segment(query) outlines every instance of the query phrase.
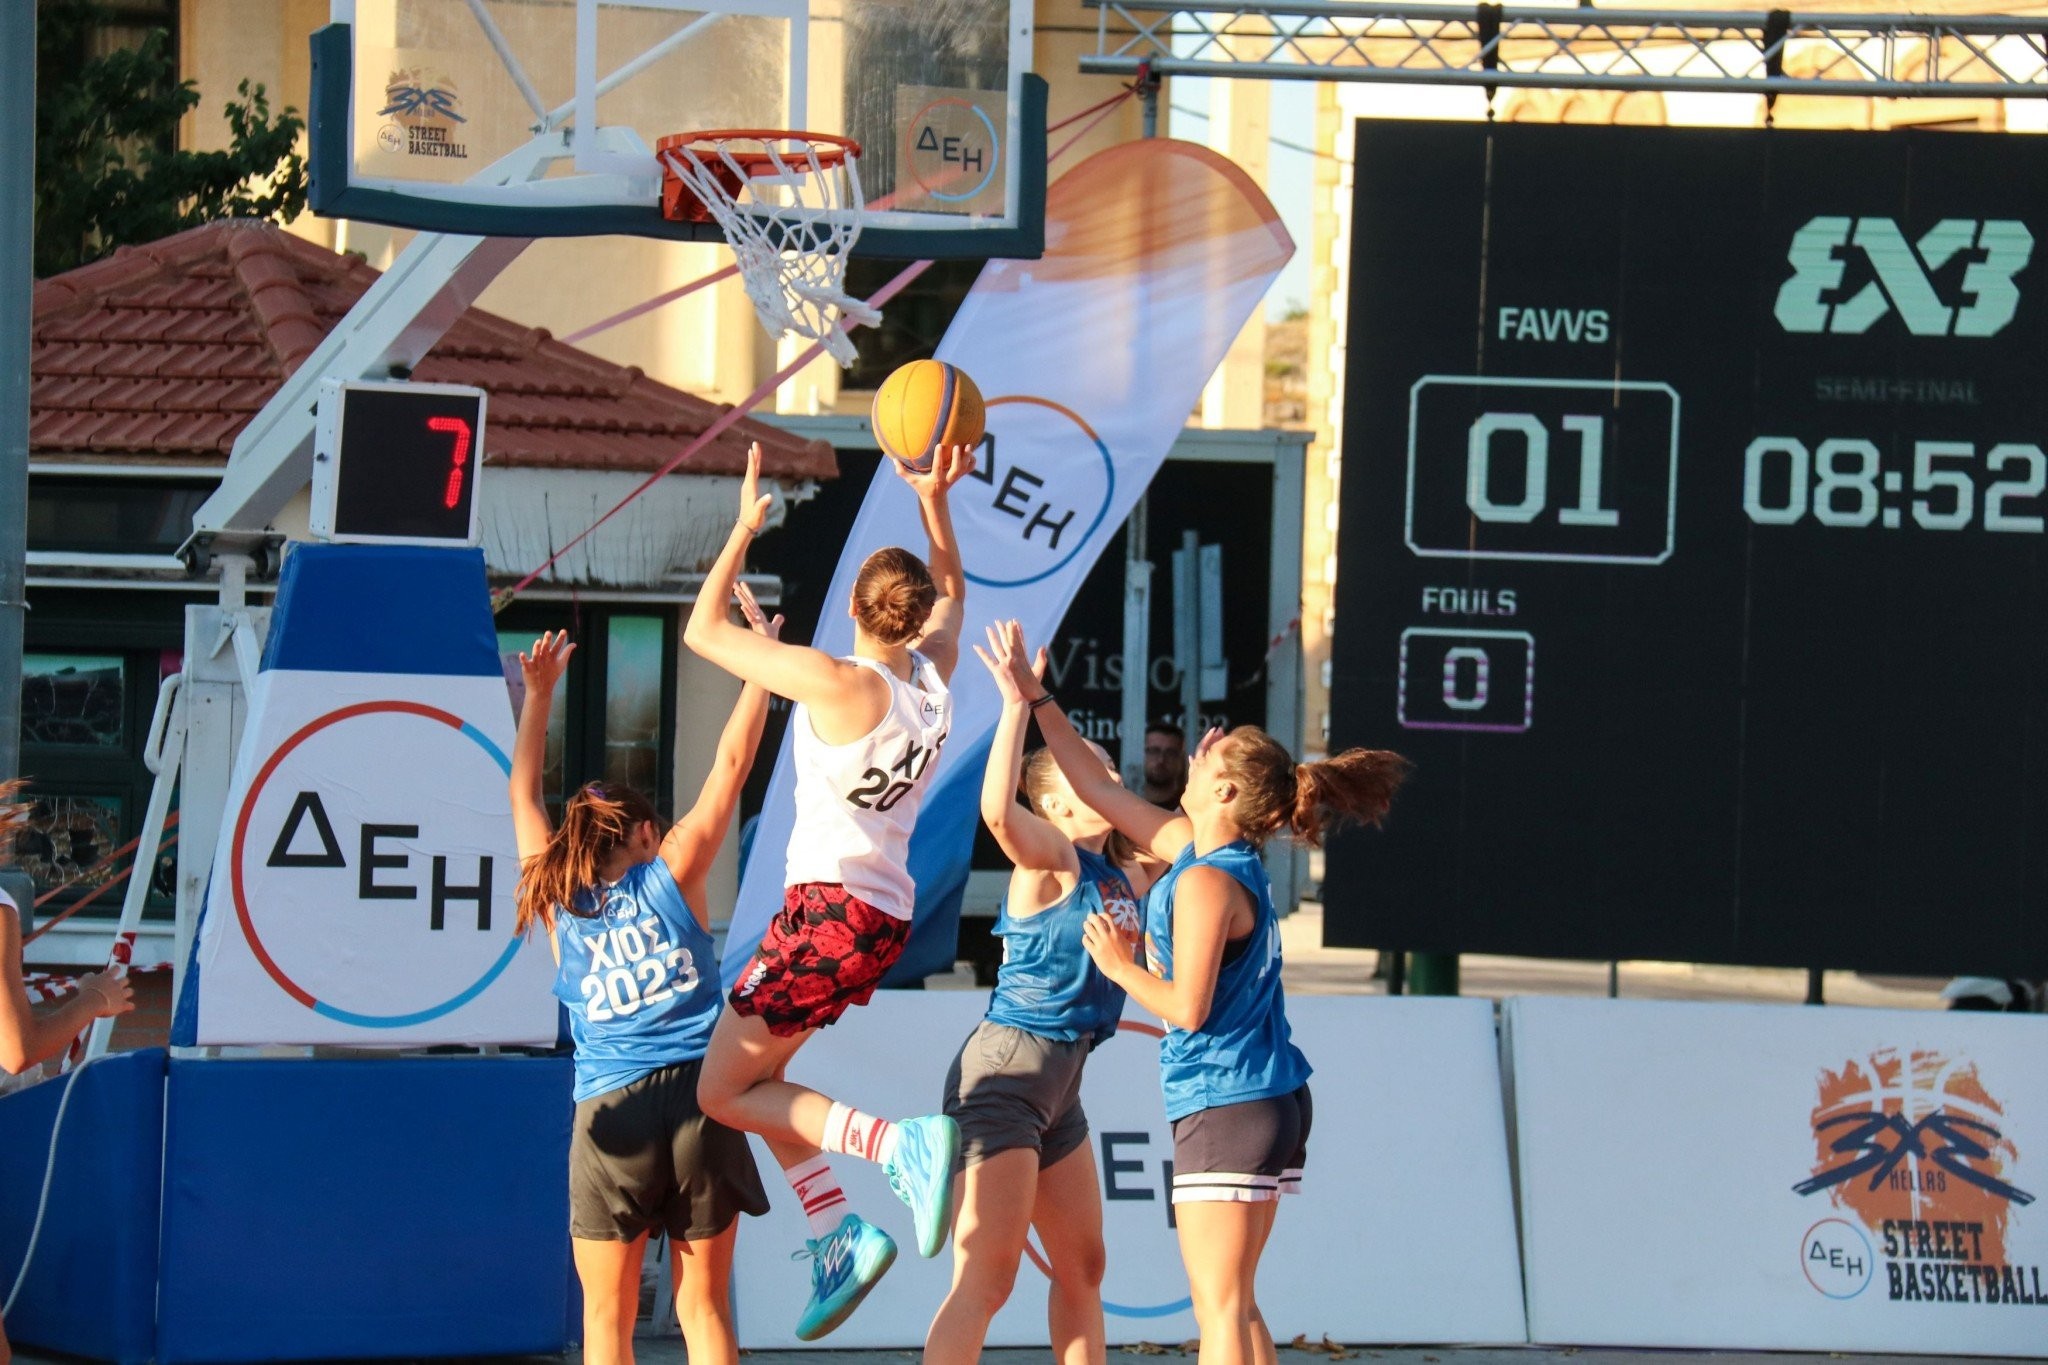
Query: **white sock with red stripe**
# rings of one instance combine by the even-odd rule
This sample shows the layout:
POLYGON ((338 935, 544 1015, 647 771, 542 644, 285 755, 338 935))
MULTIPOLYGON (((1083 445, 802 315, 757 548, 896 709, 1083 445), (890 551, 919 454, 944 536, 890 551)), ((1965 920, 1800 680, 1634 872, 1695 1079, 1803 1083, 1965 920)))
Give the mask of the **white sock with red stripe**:
POLYGON ((878 1163, 885 1163, 893 1157, 898 1139, 895 1127, 890 1121, 872 1116, 835 1101, 831 1106, 825 1128, 823 1147, 825 1151, 856 1156, 878 1163))
POLYGON ((826 1155, 821 1153, 796 1165, 783 1168, 783 1174, 801 1204, 814 1237, 823 1238, 834 1232, 848 1211, 846 1198, 833 1173, 826 1155))

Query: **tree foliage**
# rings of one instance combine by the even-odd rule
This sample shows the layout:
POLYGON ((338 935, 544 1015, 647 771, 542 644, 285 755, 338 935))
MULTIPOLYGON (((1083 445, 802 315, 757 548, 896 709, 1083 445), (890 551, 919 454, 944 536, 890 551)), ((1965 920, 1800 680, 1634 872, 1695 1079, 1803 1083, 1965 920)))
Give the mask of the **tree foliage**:
POLYGON ((147 242, 221 218, 256 217, 288 221, 304 209, 307 173, 297 147, 305 124, 290 107, 272 117, 264 86, 243 81, 224 111, 231 137, 225 150, 196 151, 177 148, 177 125, 202 99, 191 81, 179 82, 166 31, 151 31, 140 45, 89 56, 93 36, 105 16, 96 0, 43 0, 38 9, 34 270, 41 278, 105 256, 121 245, 147 242))

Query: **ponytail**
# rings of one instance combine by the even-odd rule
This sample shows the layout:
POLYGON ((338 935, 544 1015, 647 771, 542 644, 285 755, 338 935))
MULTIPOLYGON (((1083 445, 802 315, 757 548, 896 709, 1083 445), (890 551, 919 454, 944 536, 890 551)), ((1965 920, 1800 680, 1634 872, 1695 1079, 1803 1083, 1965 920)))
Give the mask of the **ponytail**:
POLYGON ((1287 824, 1294 837, 1310 847, 1320 847, 1325 831, 1349 823, 1376 827, 1381 825, 1411 765, 1402 755, 1388 751, 1353 748, 1321 761, 1296 765, 1294 805, 1287 824))
POLYGON ((1318 848, 1328 830, 1350 823, 1379 826, 1411 766, 1405 757, 1387 750, 1349 749, 1317 763, 1295 763, 1278 742, 1256 726, 1239 726, 1228 734, 1220 760, 1224 773, 1238 789, 1230 810, 1242 836, 1259 846, 1284 829, 1303 844, 1318 848))
POLYGON ((601 913, 603 901, 585 909, 576 904, 586 892, 601 885, 600 869, 640 824, 662 823, 653 803, 643 794, 629 786, 588 783, 573 794, 565 805, 562 821, 540 853, 524 862, 516 900, 515 932, 525 934, 536 924, 552 931, 557 907, 585 917, 601 913))

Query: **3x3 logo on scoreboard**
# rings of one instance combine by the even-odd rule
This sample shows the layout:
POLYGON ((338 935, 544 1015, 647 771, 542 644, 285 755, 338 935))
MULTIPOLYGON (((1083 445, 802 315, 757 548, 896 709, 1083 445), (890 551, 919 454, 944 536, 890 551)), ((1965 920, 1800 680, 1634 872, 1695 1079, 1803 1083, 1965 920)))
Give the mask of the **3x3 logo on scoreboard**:
POLYGON ((2021 850, 2048 845, 2048 777, 2018 737, 2048 731, 2048 556, 2048 394, 2037 361, 2048 349, 2048 292, 2038 255, 2048 142, 1997 136, 1513 125, 1486 127, 1365 120, 1359 125, 1341 523, 1332 652, 1331 745, 1402 746, 1418 764, 1398 822, 1383 836, 1333 847, 1326 933, 1338 944, 1862 967, 1871 971, 2048 972, 2048 890, 2021 850))

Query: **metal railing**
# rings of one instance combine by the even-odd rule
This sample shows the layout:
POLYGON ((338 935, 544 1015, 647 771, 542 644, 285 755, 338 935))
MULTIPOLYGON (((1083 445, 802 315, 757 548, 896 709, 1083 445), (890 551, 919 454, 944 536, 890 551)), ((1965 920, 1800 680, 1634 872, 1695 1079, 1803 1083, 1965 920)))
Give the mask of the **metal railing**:
POLYGON ((1079 62, 1085 73, 1175 75, 1508 87, 1888 97, 2048 98, 2048 20, 2007 16, 1685 11, 1361 3, 1343 0, 1177 7, 1126 0, 1085 0, 1098 11, 1098 48, 1079 62))

